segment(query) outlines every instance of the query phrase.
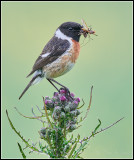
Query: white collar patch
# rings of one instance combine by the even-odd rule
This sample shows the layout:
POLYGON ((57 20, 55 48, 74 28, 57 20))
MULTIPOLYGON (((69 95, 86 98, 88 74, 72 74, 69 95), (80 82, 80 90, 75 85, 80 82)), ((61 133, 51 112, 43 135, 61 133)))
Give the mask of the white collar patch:
POLYGON ((58 38, 65 40, 69 40, 67 41, 72 42, 71 40, 72 38, 67 36, 60 31, 60 29, 56 29, 58 30, 55 32, 55 36, 58 38))

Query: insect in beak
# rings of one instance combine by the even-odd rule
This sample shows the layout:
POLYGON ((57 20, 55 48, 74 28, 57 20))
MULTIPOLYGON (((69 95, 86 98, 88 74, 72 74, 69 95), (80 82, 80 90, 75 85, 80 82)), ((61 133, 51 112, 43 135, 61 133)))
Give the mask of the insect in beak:
POLYGON ((97 36, 95 33, 96 32, 91 29, 91 27, 90 29, 82 18, 82 22, 83 26, 82 24, 83 27, 81 29, 81 33, 86 39, 87 35, 91 36, 89 35, 93 34, 97 36))

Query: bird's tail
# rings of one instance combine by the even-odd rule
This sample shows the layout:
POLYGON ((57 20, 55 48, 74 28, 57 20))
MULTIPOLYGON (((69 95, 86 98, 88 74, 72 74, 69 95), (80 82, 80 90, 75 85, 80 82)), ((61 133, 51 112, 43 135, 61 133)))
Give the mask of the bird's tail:
POLYGON ((24 94, 29 88, 29 87, 37 82, 35 82, 38 78, 39 76, 40 78, 40 75, 36 75, 36 77, 35 75, 26 87, 20 96, 19 99, 19 101, 24 94))

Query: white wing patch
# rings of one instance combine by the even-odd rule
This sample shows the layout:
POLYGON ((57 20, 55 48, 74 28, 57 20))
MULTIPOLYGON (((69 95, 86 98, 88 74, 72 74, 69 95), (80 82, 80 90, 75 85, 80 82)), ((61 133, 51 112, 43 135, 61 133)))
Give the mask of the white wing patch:
POLYGON ((42 58, 48 57, 47 56, 51 53, 47 53, 40 55, 42 58))

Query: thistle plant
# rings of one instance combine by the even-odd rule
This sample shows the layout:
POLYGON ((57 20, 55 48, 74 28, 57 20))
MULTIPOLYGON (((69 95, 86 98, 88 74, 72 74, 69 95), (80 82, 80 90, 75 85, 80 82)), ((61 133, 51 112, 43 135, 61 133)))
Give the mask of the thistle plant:
POLYGON ((26 147, 24 148, 21 147, 20 143, 18 143, 18 146, 23 158, 26 159, 26 156, 23 149, 28 148, 30 149, 30 153, 34 151, 35 152, 47 154, 50 158, 61 158, 65 159, 66 158, 70 159, 81 158, 81 153, 84 152, 91 137, 93 137, 97 134, 111 127, 123 119, 124 118, 122 118, 111 125, 105 128, 98 131, 101 125, 101 121, 99 120, 98 124, 93 131, 88 137, 81 138, 81 137, 78 133, 77 137, 73 137, 73 132, 78 129, 79 129, 81 122, 84 121, 88 114, 89 110, 91 106, 92 95, 92 91, 93 87, 91 87, 90 100, 89 105, 87 108, 86 113, 84 117, 80 116, 81 115, 81 111, 80 110, 84 105, 85 104, 83 100, 82 101, 83 105, 80 105, 80 98, 76 97, 72 92, 69 97, 66 90, 62 88, 59 92, 54 92, 53 97, 51 98, 47 96, 44 98, 43 96, 43 107, 40 109, 37 105, 37 108, 41 115, 37 116, 34 112, 33 107, 32 110, 33 117, 30 117, 26 116, 19 112, 17 108, 15 108, 20 115, 26 118, 39 120, 42 124, 42 128, 38 131, 40 140, 38 143, 34 144, 30 144, 29 141, 24 139, 20 132, 17 131, 14 126, 10 119, 7 111, 6 111, 9 122, 12 128, 16 133, 22 140, 25 143, 26 147))

